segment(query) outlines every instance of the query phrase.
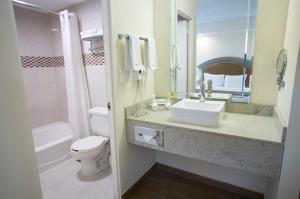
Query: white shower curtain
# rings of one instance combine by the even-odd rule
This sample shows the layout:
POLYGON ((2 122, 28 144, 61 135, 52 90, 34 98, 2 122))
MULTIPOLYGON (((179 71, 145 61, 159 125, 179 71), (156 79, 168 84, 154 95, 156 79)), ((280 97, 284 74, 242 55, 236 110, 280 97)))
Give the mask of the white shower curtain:
POLYGON ((89 129, 88 112, 89 104, 86 79, 82 57, 78 24, 78 20, 75 13, 70 13, 66 10, 61 12, 60 13, 60 17, 64 58, 66 82, 67 93, 68 107, 69 122, 73 131, 75 140, 79 138, 85 137, 89 135, 89 129))

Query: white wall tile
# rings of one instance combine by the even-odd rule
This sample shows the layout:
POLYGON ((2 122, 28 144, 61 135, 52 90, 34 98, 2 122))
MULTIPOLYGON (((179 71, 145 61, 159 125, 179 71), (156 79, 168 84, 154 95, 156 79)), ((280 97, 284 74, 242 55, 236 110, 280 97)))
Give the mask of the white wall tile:
POLYGON ((58 99, 56 87, 55 76, 55 68, 24 68, 23 70, 25 85, 26 93, 28 101, 28 106, 31 117, 32 128, 48 124, 54 122, 59 121, 60 115, 58 104, 58 99))
POLYGON ((89 87, 90 94, 92 105, 93 106, 106 106, 107 101, 106 84, 106 73, 105 66, 86 66, 85 69, 86 69, 87 79, 89 87))
MULTIPOLYGON (((102 11, 101 13, 102 6, 100 0, 90 0, 67 8, 70 12, 74 12, 78 15, 80 31, 84 31, 98 28, 103 29, 102 18, 102 11)), ((97 66, 95 65, 91 66, 85 66, 90 93, 91 98, 92 106, 106 106, 107 101, 106 78, 105 66, 97 66)), ((82 44, 82 53, 92 53, 88 49, 90 48, 89 43, 90 42, 82 41, 81 46, 82 44)), ((104 44, 99 44, 102 45, 104 44)))
MULTIPOLYGON (((23 74, 25 82, 29 113, 31 118, 32 128, 59 121, 67 121, 68 119, 65 79, 64 68, 62 67, 57 68, 51 67, 36 68, 23 68, 23 74)), ((24 56, 62 56, 62 49, 59 17, 42 13, 22 8, 14 7, 15 12, 19 43, 20 54, 24 56), (58 31, 52 31, 51 28, 58 29, 58 31)))
POLYGON ((36 56, 52 56, 52 49, 51 38, 50 32, 49 19, 49 15, 18 7, 14 6, 16 21, 19 43, 20 55, 36 56))

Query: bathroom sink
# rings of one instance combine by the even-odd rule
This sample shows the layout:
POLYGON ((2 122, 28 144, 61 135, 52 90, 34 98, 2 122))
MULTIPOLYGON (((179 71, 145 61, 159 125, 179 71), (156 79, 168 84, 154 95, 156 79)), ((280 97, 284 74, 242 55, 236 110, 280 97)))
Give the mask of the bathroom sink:
POLYGON ((225 103, 226 102, 220 101, 209 101, 201 102, 198 100, 186 99, 184 99, 171 106, 171 120, 177 122, 189 123, 194 124, 206 126, 218 126, 220 123, 222 116, 222 112, 224 111, 225 103))

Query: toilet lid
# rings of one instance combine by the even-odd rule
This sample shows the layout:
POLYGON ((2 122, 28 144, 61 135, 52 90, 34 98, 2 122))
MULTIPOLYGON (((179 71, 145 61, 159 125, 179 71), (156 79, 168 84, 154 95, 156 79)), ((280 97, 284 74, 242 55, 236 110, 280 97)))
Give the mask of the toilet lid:
POLYGON ((76 141, 72 144, 71 148, 72 150, 81 151, 85 151, 93 149, 100 146, 106 142, 109 139, 101 136, 88 136, 90 137, 83 138, 76 141))

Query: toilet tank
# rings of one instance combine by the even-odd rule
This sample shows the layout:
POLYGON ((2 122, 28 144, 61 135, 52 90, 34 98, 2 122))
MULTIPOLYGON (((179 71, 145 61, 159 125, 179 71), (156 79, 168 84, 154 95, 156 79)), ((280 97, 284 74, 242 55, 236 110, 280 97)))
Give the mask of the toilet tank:
POLYGON ((110 137, 109 130, 108 114, 108 110, 107 107, 95 107, 93 108, 88 110, 89 116, 90 125, 92 133, 94 133, 94 134, 106 137, 110 137))

